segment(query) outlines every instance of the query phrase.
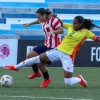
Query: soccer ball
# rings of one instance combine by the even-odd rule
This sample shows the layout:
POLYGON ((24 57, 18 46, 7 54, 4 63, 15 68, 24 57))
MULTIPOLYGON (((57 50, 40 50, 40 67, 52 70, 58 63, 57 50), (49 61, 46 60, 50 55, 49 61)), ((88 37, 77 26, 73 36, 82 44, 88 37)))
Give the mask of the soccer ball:
POLYGON ((2 76, 0 81, 2 86, 4 87, 8 87, 12 86, 13 80, 13 78, 9 75, 6 75, 2 76))

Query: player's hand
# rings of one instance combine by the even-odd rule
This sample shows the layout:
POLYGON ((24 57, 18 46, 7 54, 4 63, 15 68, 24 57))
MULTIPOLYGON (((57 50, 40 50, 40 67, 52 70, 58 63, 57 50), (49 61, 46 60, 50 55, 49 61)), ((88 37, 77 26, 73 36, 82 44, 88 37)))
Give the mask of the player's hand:
POLYGON ((25 23, 27 24, 21 24, 25 27, 31 26, 30 25, 30 23, 25 23))
POLYGON ((49 37, 52 33, 53 35, 53 31, 51 32, 46 33, 46 36, 49 37))

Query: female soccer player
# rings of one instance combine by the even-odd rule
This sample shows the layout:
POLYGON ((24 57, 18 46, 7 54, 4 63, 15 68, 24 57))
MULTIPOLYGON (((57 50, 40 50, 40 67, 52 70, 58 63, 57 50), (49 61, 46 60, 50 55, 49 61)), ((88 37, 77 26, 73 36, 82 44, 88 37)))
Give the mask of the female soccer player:
POLYGON ((55 49, 53 49, 44 53, 43 52, 40 56, 34 57, 30 59, 26 60, 22 62, 17 65, 13 66, 5 66, 6 69, 10 69, 13 70, 18 71, 18 69, 24 66, 26 66, 39 63, 43 63, 43 64, 57 61, 58 60, 62 62, 62 67, 64 71, 64 78, 65 84, 69 85, 73 85, 74 84, 79 83, 85 87, 87 87, 87 83, 86 80, 83 79, 82 75, 78 75, 77 77, 73 77, 74 64, 74 60, 77 53, 82 44, 84 43, 86 39, 90 38, 94 40, 95 41, 100 41, 100 37, 95 35, 95 34, 88 30, 93 29, 93 27, 99 27, 95 25, 94 25, 90 19, 85 19, 81 16, 76 16, 73 20, 73 24, 70 24, 64 23, 59 19, 60 20, 63 27, 68 30, 67 34, 63 39, 60 45, 55 49))
MULTIPOLYGON (((50 16, 52 15, 50 10, 49 12, 49 9, 45 10, 44 8, 39 8, 36 13, 36 15, 38 19, 38 20, 35 21, 31 23, 23 24, 26 28, 27 27, 34 24, 40 24, 42 25, 42 29, 43 29, 46 39, 44 44, 36 47, 31 50, 27 55, 27 57, 28 59, 36 56, 41 54, 42 53, 52 49, 58 46, 61 42, 61 35, 63 32, 63 30, 59 21, 57 18, 50 16)), ((51 78, 49 78, 49 75, 47 71, 46 67, 41 67, 46 65, 42 64, 38 64, 38 67, 37 67, 36 63, 35 65, 32 65, 33 73, 34 74, 29 75, 28 78, 31 79, 32 79, 36 77, 40 77, 42 75, 39 71, 38 68, 39 67, 42 72, 44 77, 44 81, 43 84, 47 83, 45 82, 50 82, 51 80, 51 78)), ((43 85, 39 86, 42 87, 42 86, 43 85)))

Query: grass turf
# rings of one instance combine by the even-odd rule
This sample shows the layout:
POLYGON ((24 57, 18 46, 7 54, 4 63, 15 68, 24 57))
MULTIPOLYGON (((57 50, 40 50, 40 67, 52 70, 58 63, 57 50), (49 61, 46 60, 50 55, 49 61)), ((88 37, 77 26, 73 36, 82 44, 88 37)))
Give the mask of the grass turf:
POLYGON ((0 68, 0 76, 7 74, 12 76, 14 80, 13 83, 14 84, 10 87, 4 87, 0 86, 0 100, 34 100, 68 100, 83 100, 81 99, 88 100, 86 99, 93 100, 100 100, 100 68, 98 67, 75 67, 74 71, 74 75, 72 76, 78 76, 76 75, 82 74, 85 79, 87 80, 88 84, 88 88, 81 87, 79 83, 75 85, 71 86, 66 86, 66 84, 64 82, 63 71, 61 67, 49 67, 48 69, 50 76, 53 79, 47 88, 40 88, 40 86, 43 81, 43 77, 32 79, 27 79, 27 76, 32 73, 32 69, 30 68, 22 68, 17 72, 15 72, 10 70, 6 70, 2 68, 0 68))

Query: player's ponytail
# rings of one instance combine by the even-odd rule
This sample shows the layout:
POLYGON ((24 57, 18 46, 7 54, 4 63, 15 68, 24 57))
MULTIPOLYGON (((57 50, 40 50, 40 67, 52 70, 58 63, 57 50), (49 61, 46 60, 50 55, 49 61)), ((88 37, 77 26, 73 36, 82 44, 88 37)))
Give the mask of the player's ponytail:
POLYGON ((87 19, 85 19, 81 16, 76 16, 75 19, 80 23, 82 23, 82 28, 85 28, 89 30, 92 30, 94 26, 95 27, 100 28, 100 27, 95 25, 94 23, 93 25, 93 20, 87 19))
POLYGON ((51 13, 51 12, 48 8, 46 11, 47 16, 48 15, 52 14, 51 13))
POLYGON ((84 19, 83 27, 89 30, 92 30, 94 26, 95 27, 100 28, 100 27, 95 25, 94 23, 93 25, 93 20, 88 19, 84 19))
POLYGON ((83 28, 85 28, 89 30, 92 30, 94 26, 95 25, 91 22, 94 21, 89 19, 84 19, 83 28))

